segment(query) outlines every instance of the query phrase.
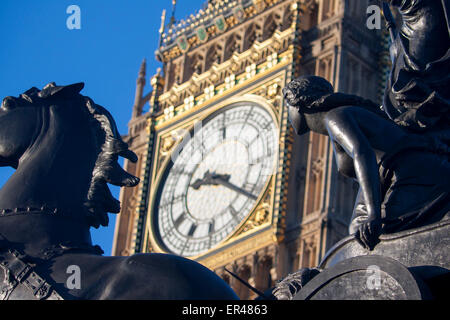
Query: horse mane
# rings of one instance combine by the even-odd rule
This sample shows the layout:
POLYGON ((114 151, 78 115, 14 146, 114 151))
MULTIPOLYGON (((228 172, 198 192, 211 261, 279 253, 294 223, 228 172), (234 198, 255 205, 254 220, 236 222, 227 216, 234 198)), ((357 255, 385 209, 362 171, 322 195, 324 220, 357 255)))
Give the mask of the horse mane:
POLYGON ((91 184, 87 196, 87 200, 84 204, 92 214, 91 219, 91 225, 97 228, 101 225, 106 227, 110 221, 106 212, 116 213, 120 213, 120 202, 113 197, 107 184, 110 183, 114 185, 131 187, 136 186, 139 182, 138 178, 126 172, 117 161, 119 156, 126 158, 133 162, 138 160, 134 152, 128 149, 128 145, 123 141, 118 131, 114 120, 110 113, 103 107, 94 103, 90 98, 85 96, 86 106, 94 120, 93 122, 100 126, 92 126, 94 136, 96 136, 101 150, 96 161, 92 175, 91 184))
POLYGON ((118 131, 115 121, 109 112, 103 107, 94 103, 89 97, 83 96, 79 93, 84 87, 84 83, 79 83, 66 86, 57 86, 52 82, 47 85, 41 90, 34 87, 21 94, 19 98, 11 97, 7 97, 3 100, 1 108, 8 109, 18 106, 37 106, 48 105, 56 101, 73 100, 85 108, 79 108, 86 113, 90 120, 91 133, 98 153, 92 174, 91 182, 86 196, 86 200, 83 204, 88 224, 95 228, 102 226, 108 226, 109 223, 108 212, 115 213, 120 213, 120 202, 112 196, 107 183, 119 186, 133 187, 139 183, 139 178, 128 173, 122 168, 118 162, 119 156, 126 158, 134 163, 138 160, 136 154, 132 151, 128 149, 128 145, 123 141, 118 131))

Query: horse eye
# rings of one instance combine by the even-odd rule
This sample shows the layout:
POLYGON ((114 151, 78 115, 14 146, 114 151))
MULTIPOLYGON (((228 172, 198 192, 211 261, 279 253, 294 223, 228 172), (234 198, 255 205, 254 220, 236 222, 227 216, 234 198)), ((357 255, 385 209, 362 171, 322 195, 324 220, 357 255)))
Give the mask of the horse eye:
POLYGON ((3 99, 2 103, 1 108, 5 110, 9 110, 13 109, 17 107, 17 105, 16 101, 14 97, 7 97, 3 99))

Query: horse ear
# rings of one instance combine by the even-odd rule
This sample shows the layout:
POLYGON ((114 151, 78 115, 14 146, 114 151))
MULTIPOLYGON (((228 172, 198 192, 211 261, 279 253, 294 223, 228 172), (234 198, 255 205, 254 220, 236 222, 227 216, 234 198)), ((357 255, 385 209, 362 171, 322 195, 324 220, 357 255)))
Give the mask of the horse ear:
POLYGON ((4 98, 1 105, 1 109, 3 109, 7 111, 12 109, 16 107, 17 107, 17 105, 16 98, 9 96, 4 98))
POLYGON ((46 86, 43 89, 39 94, 40 99, 41 98, 56 97, 71 97, 79 93, 84 87, 84 83, 77 83, 66 86, 56 86, 55 83, 51 83, 46 86))

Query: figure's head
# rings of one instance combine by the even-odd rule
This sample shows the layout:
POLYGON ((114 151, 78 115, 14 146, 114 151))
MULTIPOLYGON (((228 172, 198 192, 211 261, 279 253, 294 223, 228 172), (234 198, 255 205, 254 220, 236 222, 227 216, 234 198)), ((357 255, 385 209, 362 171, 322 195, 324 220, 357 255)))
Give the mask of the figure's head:
POLYGON ((310 114, 324 110, 313 103, 325 96, 332 94, 334 90, 332 86, 328 81, 321 77, 315 76, 302 76, 293 80, 283 89, 283 95, 288 107, 290 121, 297 134, 301 135, 311 130, 308 126, 305 114, 310 114))

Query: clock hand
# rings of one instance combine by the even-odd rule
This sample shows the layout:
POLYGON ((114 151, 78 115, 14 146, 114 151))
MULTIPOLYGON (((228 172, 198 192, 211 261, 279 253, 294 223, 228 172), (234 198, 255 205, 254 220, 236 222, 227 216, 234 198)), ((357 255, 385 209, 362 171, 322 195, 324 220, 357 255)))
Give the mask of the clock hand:
POLYGON ((197 190, 202 186, 205 185, 216 185, 220 184, 215 180, 221 179, 228 180, 230 179, 230 175, 222 175, 214 173, 212 173, 208 170, 201 179, 198 179, 190 186, 197 190))
POLYGON ((257 197, 249 192, 231 183, 227 180, 222 179, 220 178, 216 178, 215 181, 217 181, 219 185, 220 184, 247 197, 252 199, 257 200, 257 197))
POLYGON ((213 175, 209 172, 211 171, 206 171, 202 179, 198 179, 190 186, 192 187, 196 190, 198 190, 201 186, 206 185, 217 185, 217 183, 214 183, 213 179, 213 175))
POLYGON ((202 186, 206 184, 208 184, 204 181, 206 180, 201 179, 197 179, 194 183, 191 184, 191 188, 192 187, 196 190, 197 190, 202 186))
POLYGON ((206 185, 221 185, 252 199, 257 200, 257 197, 249 192, 229 182, 231 176, 226 174, 218 174, 207 171, 202 179, 198 179, 191 185, 194 189, 198 190, 201 186, 206 185))

